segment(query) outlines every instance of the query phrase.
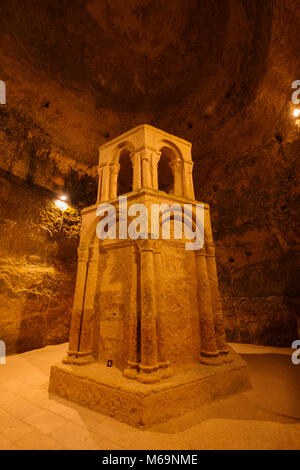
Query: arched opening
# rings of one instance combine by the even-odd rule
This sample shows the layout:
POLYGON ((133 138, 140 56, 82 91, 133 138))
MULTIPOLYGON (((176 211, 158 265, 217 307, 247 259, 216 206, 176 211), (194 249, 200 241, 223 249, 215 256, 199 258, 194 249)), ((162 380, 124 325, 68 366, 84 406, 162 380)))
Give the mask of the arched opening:
POLYGON ((165 147, 161 150, 161 155, 160 159, 158 163, 158 189, 164 191, 168 193, 174 193, 174 177, 173 172, 170 165, 174 157, 172 152, 169 148, 165 147))
POLYGON ((120 167, 118 176, 117 187, 117 196, 127 193, 132 191, 133 177, 133 172, 132 163, 130 157, 130 152, 124 148, 120 154, 119 161, 120 167))

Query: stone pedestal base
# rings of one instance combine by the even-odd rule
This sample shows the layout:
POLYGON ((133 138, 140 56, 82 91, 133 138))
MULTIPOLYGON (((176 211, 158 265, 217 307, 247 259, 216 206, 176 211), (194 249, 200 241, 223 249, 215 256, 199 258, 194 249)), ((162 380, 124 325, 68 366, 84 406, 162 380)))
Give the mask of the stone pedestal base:
POLYGON ((248 372, 247 365, 234 351, 230 350, 231 362, 216 366, 211 366, 200 364, 193 364, 173 370, 175 375, 154 384, 144 384, 124 377, 121 371, 115 368, 108 368, 105 364, 95 363, 84 365, 77 365, 61 364, 52 366, 51 370, 49 390, 64 398, 94 410, 113 417, 118 420, 136 427, 147 427, 184 414, 212 401, 251 388, 248 372))

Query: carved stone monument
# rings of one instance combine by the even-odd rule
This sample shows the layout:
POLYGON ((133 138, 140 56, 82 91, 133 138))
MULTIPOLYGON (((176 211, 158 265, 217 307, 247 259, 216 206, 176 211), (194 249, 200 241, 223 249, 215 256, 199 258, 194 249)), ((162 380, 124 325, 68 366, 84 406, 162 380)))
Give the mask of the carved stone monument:
POLYGON ((78 268, 68 352, 62 363, 51 367, 50 390, 66 398, 136 426, 148 426, 182 414, 215 399, 250 387, 246 363, 226 344, 222 308, 219 296, 214 244, 212 236, 209 205, 195 201, 192 174, 191 143, 148 125, 141 125, 99 147, 99 180, 97 204, 83 209, 80 242, 78 250, 78 268), (99 221, 103 219, 103 212, 99 216, 99 206, 115 209, 115 219, 110 226, 113 236, 99 237, 99 221), (186 223, 193 234, 203 226, 204 242, 186 249, 191 237, 187 237, 188 230, 180 237, 177 229, 186 223), (149 219, 140 221, 140 238, 128 236, 130 226, 138 212, 146 213, 149 219), (198 225, 196 206, 201 208, 201 221, 198 225), (153 216, 153 207, 160 210, 153 216))

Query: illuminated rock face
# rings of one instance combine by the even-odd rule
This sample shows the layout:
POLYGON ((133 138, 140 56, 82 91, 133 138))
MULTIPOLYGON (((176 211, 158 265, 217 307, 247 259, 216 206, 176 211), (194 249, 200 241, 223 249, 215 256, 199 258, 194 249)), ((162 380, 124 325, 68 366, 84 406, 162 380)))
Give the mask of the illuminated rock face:
POLYGON ((17 177, 9 176, 0 170, 0 302, 1 306, 0 325, 0 339, 5 342, 7 354, 19 353, 28 350, 68 341, 76 276, 76 253, 79 241, 80 217, 79 211, 70 208, 63 213, 55 205, 53 195, 44 189, 32 185, 17 177))
MULTIPOLYGON (((79 250, 77 277, 68 353, 61 366, 52 368, 50 389, 64 396, 102 411, 109 409, 109 405, 100 398, 95 407, 94 393, 105 396, 103 389, 106 385, 114 386, 117 377, 118 387, 132 388, 130 379, 135 379, 145 387, 163 381, 167 387, 186 387, 192 377, 200 385, 199 401, 191 400, 193 407, 207 401, 209 396, 236 391, 232 378, 233 370, 246 368, 226 345, 211 228, 209 206, 195 202, 192 175, 191 144, 148 125, 141 125, 100 147, 98 203, 82 211, 82 225, 79 250), (190 208, 191 227, 203 226, 204 242, 187 250, 188 238, 177 238, 175 226, 182 221, 175 222, 168 238, 154 237, 154 204, 172 206, 174 220, 179 213, 186 215, 184 207, 190 208), (133 223, 133 204, 138 204, 147 210, 148 217, 146 225, 140 225, 140 239, 131 239, 123 230, 123 239, 119 237, 122 225, 133 223), (110 206, 116 217, 110 229, 116 224, 116 238, 99 239, 99 209, 102 203, 110 206), (223 376, 225 366, 229 375, 229 388, 211 383, 212 390, 203 397, 201 382, 206 374, 211 374, 212 365, 216 377, 223 376), (92 399, 87 399, 84 379, 98 382, 99 390, 91 393, 92 399), (118 197, 124 188, 129 189, 125 209, 118 197), (200 224, 196 207, 201 208, 202 219, 200 224), (181 375, 184 370, 190 371, 186 377, 181 375), (72 395, 74 384, 79 389, 72 395), (170 192, 161 191, 161 186, 170 192)), ((172 416, 182 401, 185 393, 183 389, 175 401, 170 396, 167 401, 167 415, 161 414, 162 418, 172 416)), ((127 399, 123 397, 119 419, 138 425, 124 409, 127 399)), ((142 414, 140 425, 152 422, 143 413, 148 406, 142 401, 139 409, 142 414)), ((164 216, 158 217, 158 228, 163 228, 164 216)), ((238 389, 248 384, 244 374, 238 389)), ((115 402, 110 411, 119 408, 115 402)), ((183 217, 184 224, 188 224, 187 218, 183 217)))

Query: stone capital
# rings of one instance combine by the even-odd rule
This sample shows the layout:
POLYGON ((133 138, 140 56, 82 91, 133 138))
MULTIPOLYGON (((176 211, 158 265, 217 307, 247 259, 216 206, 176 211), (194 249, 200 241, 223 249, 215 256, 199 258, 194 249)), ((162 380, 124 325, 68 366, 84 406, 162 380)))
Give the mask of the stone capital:
MULTIPOLYGON (((157 253, 159 249, 159 244, 157 240, 153 240, 148 238, 149 239, 141 239, 135 240, 135 245, 139 252, 144 252, 149 251, 155 253, 157 253)), ((151 237, 151 234, 148 234, 148 237, 151 237)))
POLYGON ((89 250, 86 244, 87 243, 81 243, 78 248, 77 251, 78 261, 88 262, 89 254, 89 250))
POLYGON ((169 164, 170 167, 173 168, 174 171, 179 170, 183 169, 182 168, 182 160, 178 159, 174 160, 172 160, 169 164))
POLYGON ((111 173, 114 174, 118 174, 120 169, 120 164, 118 163, 111 163, 110 165, 111 169, 111 173))
POLYGON ((134 151, 130 153, 129 152, 129 157, 131 160, 133 162, 135 158, 139 157, 140 155, 139 151, 134 151))
POLYGON ((154 165, 158 165, 158 163, 161 157, 161 152, 159 151, 153 151, 152 154, 152 161, 154 165))
POLYGON ((98 260, 99 250, 99 245, 98 243, 95 243, 90 247, 89 252, 90 256, 89 260, 90 262, 94 262, 98 260))
POLYGON ((139 152, 142 160, 145 161, 143 160, 151 161, 153 151, 147 148, 144 148, 139 151, 139 152))
POLYGON ((192 169, 194 165, 194 162, 189 160, 183 160, 184 164, 185 164, 192 169))
POLYGON ((106 163, 102 163, 97 167, 97 171, 99 175, 100 175, 104 167, 108 165, 106 163))

